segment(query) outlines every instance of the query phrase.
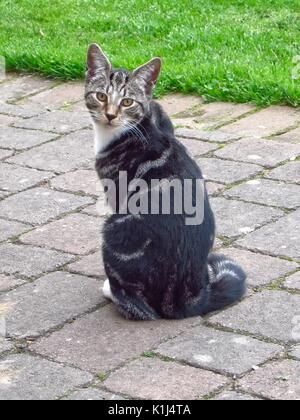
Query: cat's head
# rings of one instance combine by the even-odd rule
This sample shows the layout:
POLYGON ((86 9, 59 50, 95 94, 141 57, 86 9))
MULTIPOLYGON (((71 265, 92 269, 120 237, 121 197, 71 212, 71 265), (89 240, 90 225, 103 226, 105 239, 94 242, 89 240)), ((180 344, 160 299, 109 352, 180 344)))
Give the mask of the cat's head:
POLYGON ((162 61, 158 58, 154 58, 145 64, 132 71, 128 71, 123 69, 113 69, 108 59, 97 44, 91 44, 88 50, 87 59, 86 88, 85 93, 86 103, 87 107, 90 111, 95 124, 102 126, 109 130, 123 130, 140 122, 148 112, 153 89, 157 81, 160 71, 162 61))

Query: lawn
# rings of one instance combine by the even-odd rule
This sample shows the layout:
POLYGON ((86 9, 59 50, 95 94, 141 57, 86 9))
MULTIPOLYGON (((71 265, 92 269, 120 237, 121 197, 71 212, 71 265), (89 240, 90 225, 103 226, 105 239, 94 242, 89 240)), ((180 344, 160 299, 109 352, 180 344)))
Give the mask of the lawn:
POLYGON ((90 42, 99 42, 115 66, 125 66, 132 68, 157 55, 163 57, 164 65, 158 89, 158 94, 174 91, 203 95, 207 100, 219 100, 243 102, 254 102, 261 105, 276 103, 300 104, 300 79, 292 79, 292 73, 296 68, 292 58, 300 54, 300 0, 162 0, 155 2, 147 0, 0 0, 0 55, 5 56, 8 69, 35 71, 58 78, 69 79, 82 78, 84 73, 86 48, 90 42))

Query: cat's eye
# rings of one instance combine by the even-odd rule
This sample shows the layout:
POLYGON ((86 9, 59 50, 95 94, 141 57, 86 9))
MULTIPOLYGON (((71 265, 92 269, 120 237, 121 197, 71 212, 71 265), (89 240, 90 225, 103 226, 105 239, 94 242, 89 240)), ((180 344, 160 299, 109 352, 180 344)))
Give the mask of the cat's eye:
POLYGON ((99 92, 98 94, 97 92, 97 99, 101 102, 106 102, 107 100, 107 95, 104 93, 99 92))
POLYGON ((134 101, 132 100, 134 99, 126 98, 122 100, 121 105, 125 107, 128 107, 132 105, 134 101))

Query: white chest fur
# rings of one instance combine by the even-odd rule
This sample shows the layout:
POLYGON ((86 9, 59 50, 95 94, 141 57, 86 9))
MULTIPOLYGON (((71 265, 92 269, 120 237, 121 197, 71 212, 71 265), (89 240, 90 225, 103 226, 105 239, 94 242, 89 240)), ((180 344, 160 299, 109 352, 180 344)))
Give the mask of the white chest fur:
POLYGON ((122 133, 123 129, 120 127, 112 128, 114 127, 105 127, 94 122, 93 122, 95 133, 95 145, 94 143, 96 157, 99 153, 100 153, 116 138, 122 133))

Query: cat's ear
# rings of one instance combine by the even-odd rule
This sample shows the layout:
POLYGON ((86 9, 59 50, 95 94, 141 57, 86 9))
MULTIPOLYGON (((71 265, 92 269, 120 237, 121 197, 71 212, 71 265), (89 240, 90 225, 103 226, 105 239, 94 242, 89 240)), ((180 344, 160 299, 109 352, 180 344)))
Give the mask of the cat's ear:
POLYGON ((88 74, 92 75, 103 72, 104 73, 109 74, 111 70, 111 65, 108 59, 101 49, 97 44, 91 44, 88 49, 87 56, 87 64, 88 74))
POLYGON ((134 70, 133 72, 133 76, 141 79, 144 81, 146 88, 147 94, 151 94, 151 92, 157 81, 160 73, 161 67, 161 59, 157 57, 150 60, 150 61, 134 70))

